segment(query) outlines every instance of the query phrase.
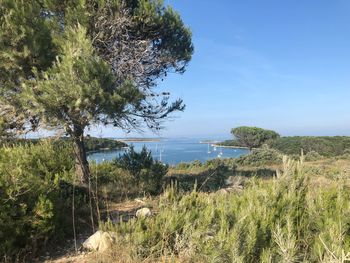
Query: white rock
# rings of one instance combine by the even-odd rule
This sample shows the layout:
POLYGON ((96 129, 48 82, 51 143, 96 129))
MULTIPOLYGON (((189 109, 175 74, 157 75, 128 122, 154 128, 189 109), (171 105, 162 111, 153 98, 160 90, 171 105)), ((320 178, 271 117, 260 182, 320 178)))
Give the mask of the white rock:
POLYGON ((101 237, 103 232, 99 230, 99 231, 96 232, 86 240, 84 242, 82 245, 84 249, 90 250, 97 251, 100 243, 101 237))
POLYGON ((138 210, 137 209, 136 216, 137 218, 141 218, 150 217, 152 214, 151 210, 149 208, 145 207, 143 208, 142 208, 138 210))
POLYGON ((104 252, 111 248, 111 247, 113 243, 113 238, 111 234, 107 232, 104 232, 99 230, 99 231, 96 232, 91 236, 82 244, 83 248, 89 250, 93 251, 104 252))

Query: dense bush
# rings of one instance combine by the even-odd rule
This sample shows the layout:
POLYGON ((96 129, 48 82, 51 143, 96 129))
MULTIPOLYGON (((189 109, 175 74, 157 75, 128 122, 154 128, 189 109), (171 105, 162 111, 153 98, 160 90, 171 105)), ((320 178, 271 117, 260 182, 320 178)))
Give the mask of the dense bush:
POLYGON ((141 152, 136 152, 132 146, 128 151, 114 161, 114 165, 127 171, 131 174, 138 189, 142 192, 153 194, 161 193, 162 189, 164 176, 165 176, 168 170, 168 165, 155 160, 153 158, 150 151, 148 151, 144 146, 141 152))
POLYGON ((91 170, 93 188, 97 189, 97 193, 101 196, 105 198, 111 199, 114 201, 121 201, 121 200, 139 195, 141 191, 137 185, 135 179, 130 172, 125 169, 121 168, 117 166, 111 162, 103 162, 99 164, 93 163, 90 164, 90 172, 91 170))
MULTIPOLYGON (((69 144, 49 141, 38 141, 34 143, 22 143, 0 148, 0 258, 11 262, 13 257, 25 258, 28 254, 34 255, 49 240, 62 240, 72 235, 72 195, 75 188, 75 202, 76 218, 85 218, 83 221, 90 217, 89 199, 88 189, 77 186, 73 187, 74 173, 74 158, 72 150, 69 144)), ((161 192, 168 166, 152 159, 150 152, 144 149, 138 154, 133 148, 114 162, 108 162, 100 164, 92 163, 90 167, 92 177, 91 186, 92 191, 97 194, 99 198, 108 197, 117 200, 146 193, 155 194, 161 192)), ((84 227, 86 231, 91 226, 76 224, 77 230, 84 227)), ((103 203, 99 203, 102 209, 103 203)))
MULTIPOLYGON (((11 257, 20 255, 22 257, 29 251, 33 254, 51 237, 55 234, 55 238, 61 238, 65 235, 72 232, 71 213, 72 178, 73 160, 70 149, 65 146, 53 145, 47 142, 43 142, 36 145, 25 145, 14 147, 0 147, 0 258, 11 261, 11 257)), ((77 207, 83 209, 84 198, 84 194, 76 197, 77 207)))
POLYGON ((317 152, 315 151, 308 151, 310 152, 306 153, 305 157, 305 161, 315 161, 320 160, 324 157, 317 152))
POLYGON ((342 154, 338 156, 336 156, 336 158, 341 159, 345 159, 350 160, 350 149, 345 149, 343 153, 344 154, 342 154))
POLYGON ((161 260, 178 262, 346 262, 346 253, 350 251, 350 210, 349 189, 345 186, 345 181, 337 181, 329 187, 314 189, 309 186, 309 182, 300 165, 286 160, 284 164, 284 171, 274 180, 267 181, 261 180, 251 180, 242 192, 234 192, 230 194, 207 194, 195 192, 181 196, 171 189, 164 194, 159 203, 159 212, 156 216, 139 220, 132 220, 127 223, 106 226, 108 230, 116 231, 118 237, 116 247, 105 260, 118 260, 122 262, 156 262, 161 260))
POLYGON ((281 153, 273 149, 271 149, 267 147, 262 147, 264 148, 256 149, 252 150, 249 154, 245 155, 242 156, 236 159, 236 163, 237 165, 250 166, 258 167, 259 166, 274 165, 283 163, 282 162, 282 157, 281 153))

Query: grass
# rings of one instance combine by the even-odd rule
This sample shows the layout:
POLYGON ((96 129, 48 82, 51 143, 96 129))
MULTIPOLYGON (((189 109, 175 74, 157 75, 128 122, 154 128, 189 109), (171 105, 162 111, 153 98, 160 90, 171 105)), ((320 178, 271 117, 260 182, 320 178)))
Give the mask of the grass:
POLYGON ((116 232, 117 236, 115 247, 106 254, 96 257, 104 262, 347 262, 350 258, 347 254, 350 250, 350 204, 349 196, 350 192, 348 178, 344 175, 330 179, 328 187, 314 187, 313 178, 308 171, 303 162, 297 162, 284 158, 282 171, 271 180, 264 180, 257 178, 250 179, 243 191, 228 194, 204 193, 195 191, 185 194, 178 193, 175 187, 169 188, 160 198, 157 205, 157 214, 153 217, 140 220, 133 219, 126 223, 115 224, 107 223, 102 227, 106 230, 116 232))

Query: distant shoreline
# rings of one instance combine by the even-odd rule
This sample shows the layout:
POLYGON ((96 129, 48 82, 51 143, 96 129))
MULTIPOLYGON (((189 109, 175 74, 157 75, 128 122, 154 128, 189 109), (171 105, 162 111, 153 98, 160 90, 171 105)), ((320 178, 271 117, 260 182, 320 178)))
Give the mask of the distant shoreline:
POLYGON ((250 150, 249 149, 248 147, 238 146, 226 146, 218 144, 211 144, 212 147, 218 147, 225 148, 240 149, 246 149, 250 150))
POLYGON ((155 138, 117 138, 116 140, 124 142, 157 142, 161 141, 161 139, 155 138))
POLYGON ((214 140, 203 140, 198 142, 201 144, 215 144, 220 143, 220 141, 214 140))
POLYGON ((110 151, 119 151, 126 150, 130 148, 130 146, 122 146, 124 147, 108 148, 110 147, 102 148, 98 149, 85 152, 87 153, 87 155, 95 153, 110 151))

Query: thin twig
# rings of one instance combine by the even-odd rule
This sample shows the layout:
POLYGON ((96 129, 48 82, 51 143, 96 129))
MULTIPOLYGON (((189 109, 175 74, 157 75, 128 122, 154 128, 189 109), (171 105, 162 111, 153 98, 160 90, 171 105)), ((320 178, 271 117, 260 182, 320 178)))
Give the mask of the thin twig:
POLYGON ((72 205, 72 216, 73 230, 74 240, 75 252, 77 253, 78 249, 77 251, 77 241, 76 236, 75 219, 75 186, 76 176, 74 172, 73 183, 73 188, 72 205))
POLYGON ((211 175, 206 178, 206 179, 202 184, 198 190, 199 192, 202 188, 207 182, 217 171, 214 171, 211 175))

